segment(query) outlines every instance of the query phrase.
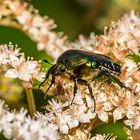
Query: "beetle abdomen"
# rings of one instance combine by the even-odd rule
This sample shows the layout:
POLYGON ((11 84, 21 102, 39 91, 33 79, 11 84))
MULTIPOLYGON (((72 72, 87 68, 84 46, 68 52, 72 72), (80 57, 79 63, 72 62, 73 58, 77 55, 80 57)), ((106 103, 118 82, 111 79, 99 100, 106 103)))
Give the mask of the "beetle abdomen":
POLYGON ((102 68, 108 69, 110 72, 115 73, 118 75, 120 74, 121 70, 121 66, 113 61, 114 60, 109 57, 101 54, 94 54, 92 57, 93 60, 97 63, 97 67, 102 68))

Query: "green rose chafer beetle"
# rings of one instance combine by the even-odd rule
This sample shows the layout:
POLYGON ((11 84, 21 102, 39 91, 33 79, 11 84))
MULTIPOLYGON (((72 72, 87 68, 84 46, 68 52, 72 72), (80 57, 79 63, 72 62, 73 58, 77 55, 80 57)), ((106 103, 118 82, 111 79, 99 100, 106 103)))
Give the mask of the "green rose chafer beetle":
POLYGON ((120 85, 122 87, 128 88, 116 77, 120 75, 121 71, 121 66, 113 61, 114 60, 109 57, 101 54, 99 54, 88 52, 81 50, 70 49, 61 54, 58 58, 55 64, 51 66, 46 75, 45 79, 39 86, 39 87, 47 80, 50 75, 52 76, 51 83, 46 91, 47 93, 50 88, 55 82, 55 76, 61 75, 62 74, 67 71, 69 72, 71 78, 73 79, 74 83, 74 97, 77 90, 77 83, 82 84, 87 86, 90 94, 93 99, 94 103, 94 112, 95 110, 96 105, 95 100, 92 91, 92 89, 90 85, 86 80, 82 79, 83 73, 84 75, 84 70, 89 69, 87 68, 94 69, 98 69, 99 71, 98 75, 95 77, 93 78, 95 79, 98 77, 103 76, 101 75, 107 76, 113 81, 120 85))

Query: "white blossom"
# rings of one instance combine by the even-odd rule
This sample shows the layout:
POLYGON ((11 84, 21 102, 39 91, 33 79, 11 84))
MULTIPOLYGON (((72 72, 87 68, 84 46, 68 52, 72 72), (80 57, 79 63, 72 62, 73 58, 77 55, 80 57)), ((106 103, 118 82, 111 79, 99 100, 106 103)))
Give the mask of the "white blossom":
MULTIPOLYGON (((91 128, 93 127, 92 122, 97 119, 106 123, 109 121, 109 117, 113 116, 114 122, 123 118, 125 119, 124 123, 134 129, 140 129, 140 81, 139 77, 140 73, 140 64, 135 62, 130 58, 126 56, 131 55, 139 55, 140 45, 140 19, 133 10, 128 14, 124 15, 118 22, 113 22, 108 28, 103 35, 95 36, 93 33, 88 39, 83 36, 79 36, 79 40, 72 43, 69 43, 64 35, 52 31, 56 25, 54 24, 53 20, 45 17, 41 17, 38 13, 25 2, 11 0, 2 0, 0 7, 1 10, 0 15, 0 23, 4 25, 3 20, 10 24, 14 22, 12 25, 16 25, 28 34, 30 38, 37 42, 37 46, 39 50, 44 50, 54 58, 56 59, 61 53, 70 48, 84 50, 111 56, 117 63, 117 61, 121 62, 121 74, 118 78, 129 88, 122 88, 114 82, 107 84, 103 82, 90 81, 90 86, 92 87, 95 103, 90 96, 87 89, 82 88, 78 85, 78 90, 75 96, 72 104, 68 104, 68 101, 64 102, 58 101, 54 99, 48 102, 50 107, 45 114, 39 113, 36 116, 36 120, 26 116, 27 112, 22 109, 19 113, 7 111, 3 106, 5 102, 1 101, 0 106, 0 131, 6 138, 11 139, 49 139, 54 140, 58 138, 57 129, 63 135, 67 135, 72 140, 78 137, 81 140, 90 139, 90 132, 86 131, 85 132, 80 130, 80 124, 88 125, 89 124, 91 128), (75 131, 75 135, 73 136, 69 134, 74 127, 75 131)), ((5 73, 6 77, 16 78, 28 82, 32 82, 34 79, 39 80, 43 80, 43 73, 40 69, 40 65, 37 61, 30 59, 26 60, 23 53, 21 53, 19 49, 10 44, 11 45, 0 45, 0 66, 7 66, 5 73)), ((101 135, 100 134, 91 138, 91 140, 103 140, 107 138, 114 139, 117 137, 101 135)), ((67 94, 72 94, 72 86, 69 84, 63 88, 67 94)), ((65 80, 62 85, 66 85, 65 80)), ((70 80, 69 82, 73 84, 70 80)))
POLYGON ((41 79, 42 81, 42 75, 43 73, 41 71, 41 67, 39 63, 40 62, 38 62, 34 60, 29 60, 31 59, 26 60, 23 53, 20 52, 20 49, 11 44, 7 45, 0 45, 0 64, 8 67, 9 66, 13 67, 12 68, 7 70, 5 74, 5 76, 12 78, 18 78, 25 81, 32 81, 34 79, 40 80, 41 79))
POLYGON ((6 107, 5 106, 4 101, 2 101, 0 100, 0 131, 7 139, 20 140, 18 139, 31 140, 58 140, 59 136, 58 137, 57 127, 51 123, 46 126, 46 125, 41 124, 40 120, 36 120, 32 119, 28 116, 27 115, 27 110, 21 109, 20 112, 11 111, 13 112, 8 111, 6 107))

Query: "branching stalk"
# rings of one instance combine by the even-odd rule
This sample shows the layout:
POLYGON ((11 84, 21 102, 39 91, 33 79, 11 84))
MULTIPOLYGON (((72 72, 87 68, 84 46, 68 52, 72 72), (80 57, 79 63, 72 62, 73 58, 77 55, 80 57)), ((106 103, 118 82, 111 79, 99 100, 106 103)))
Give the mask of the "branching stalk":
POLYGON ((26 94, 26 96, 28 104, 29 111, 31 116, 33 117, 34 113, 36 112, 36 108, 33 94, 32 89, 33 88, 25 88, 26 94))

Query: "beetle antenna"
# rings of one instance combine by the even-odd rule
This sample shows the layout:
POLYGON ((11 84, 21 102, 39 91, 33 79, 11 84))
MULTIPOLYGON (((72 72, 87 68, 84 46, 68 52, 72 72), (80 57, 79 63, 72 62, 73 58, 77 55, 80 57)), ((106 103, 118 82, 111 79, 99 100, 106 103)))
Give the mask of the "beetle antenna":
POLYGON ((46 60, 42 60, 45 62, 51 65, 53 65, 53 64, 49 62, 49 61, 45 59, 46 60))

